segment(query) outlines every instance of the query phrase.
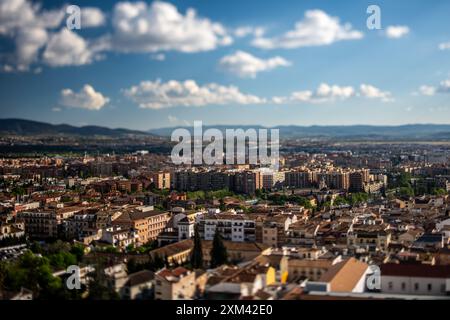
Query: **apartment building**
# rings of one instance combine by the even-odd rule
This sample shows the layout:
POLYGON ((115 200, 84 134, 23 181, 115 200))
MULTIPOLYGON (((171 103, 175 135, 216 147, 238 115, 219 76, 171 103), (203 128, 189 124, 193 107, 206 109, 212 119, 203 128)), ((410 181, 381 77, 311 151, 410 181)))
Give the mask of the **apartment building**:
POLYGON ((18 219, 24 222, 26 235, 32 238, 42 239, 47 238, 56 238, 62 232, 62 222, 77 213, 82 211, 86 208, 80 207, 68 207, 66 208, 62 208, 45 211, 38 210, 36 211, 25 211, 17 214, 18 219))
POLYGON ((321 183, 325 183, 326 186, 331 189, 347 190, 349 189, 350 181, 350 176, 349 172, 339 171, 328 171, 326 172, 320 172, 316 173, 315 178, 316 176, 316 183, 320 184, 321 183))
POLYGON ((112 226, 102 231, 101 240, 121 250, 126 249, 129 245, 134 246, 138 239, 138 235, 134 230, 126 228, 122 228, 121 226, 112 226))
POLYGON ((200 235, 205 240, 213 240, 216 230, 220 233, 223 239, 235 242, 250 242, 256 241, 256 227, 255 220, 247 215, 230 213, 220 213, 218 214, 212 214, 202 217, 200 221, 200 235))
POLYGON ((384 293, 398 294, 419 295, 430 295, 437 296, 450 294, 450 267, 446 265, 438 265, 420 264, 416 263, 412 264, 404 264, 389 263, 380 265, 381 275, 381 292, 384 293))
POLYGON ((307 188, 311 186, 312 180, 312 173, 309 171, 287 171, 289 172, 285 172, 285 186, 289 188, 307 188))
POLYGON ((255 191, 263 188, 263 177, 261 172, 255 171, 243 171, 241 172, 237 172, 234 177, 234 190, 239 193, 243 193, 253 195, 257 192, 255 191))
MULTIPOLYGON (((112 222, 113 225, 120 225, 132 229, 136 230, 138 237, 138 245, 144 244, 150 241, 156 240, 159 234, 164 231, 169 220, 171 216, 169 212, 151 210, 147 210, 144 208, 142 209, 133 209, 124 211, 119 217, 112 222)), ((147 208, 154 209, 151 206, 147 208)))
POLYGON ((156 189, 170 189, 171 183, 171 174, 168 172, 157 172, 159 173, 154 173, 152 176, 152 181, 156 189))
POLYGON ((193 299, 196 293, 196 289, 195 272, 190 271, 182 267, 178 267, 174 269, 168 269, 164 268, 155 274, 155 300, 184 300, 193 299))
POLYGON ((263 223, 262 228, 262 243, 263 243, 269 246, 276 247, 280 246, 286 242, 286 233, 289 228, 291 224, 297 221, 297 216, 293 215, 285 214, 280 214, 275 216, 267 217, 263 223))

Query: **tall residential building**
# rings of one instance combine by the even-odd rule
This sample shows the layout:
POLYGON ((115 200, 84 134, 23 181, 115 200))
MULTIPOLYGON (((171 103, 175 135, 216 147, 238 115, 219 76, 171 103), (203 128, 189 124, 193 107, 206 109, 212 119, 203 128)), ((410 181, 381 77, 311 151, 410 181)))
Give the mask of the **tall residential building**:
POLYGON ((168 172, 160 172, 153 174, 152 178, 155 188, 160 189, 170 189, 171 184, 171 180, 170 173, 168 172))
POLYGON ((355 191, 355 192, 364 191, 364 185, 368 183, 370 175, 369 174, 369 170, 365 169, 364 169, 350 173, 350 190, 355 191))
POLYGON ((338 171, 330 171, 328 172, 320 172, 316 174, 317 179, 316 183, 320 183, 321 181, 325 182, 326 186, 331 189, 336 189, 347 190, 349 189, 350 181, 350 175, 348 172, 338 171))
POLYGON ((309 171, 288 171, 290 172, 285 172, 285 186, 289 187, 290 188, 307 188, 311 186, 312 178, 312 173, 309 171))
POLYGON ((263 185, 263 181, 261 172, 256 171, 245 171, 236 173, 234 181, 234 190, 237 192, 254 195, 256 191, 262 189, 263 185))

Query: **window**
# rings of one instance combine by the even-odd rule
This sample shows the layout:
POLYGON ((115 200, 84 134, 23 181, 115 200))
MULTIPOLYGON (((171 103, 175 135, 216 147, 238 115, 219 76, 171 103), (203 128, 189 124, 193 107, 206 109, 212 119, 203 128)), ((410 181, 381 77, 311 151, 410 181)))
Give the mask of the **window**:
POLYGON ((419 290, 419 283, 415 283, 414 287, 415 291, 419 290))
POLYGON ((432 285, 430 282, 427 286, 427 290, 430 291, 432 291, 432 285))
POLYGON ((406 283, 404 282, 402 282, 401 287, 402 291, 404 291, 406 287, 406 283))
POLYGON ((389 282, 388 285, 389 290, 392 290, 393 288, 393 283, 391 282, 389 282))

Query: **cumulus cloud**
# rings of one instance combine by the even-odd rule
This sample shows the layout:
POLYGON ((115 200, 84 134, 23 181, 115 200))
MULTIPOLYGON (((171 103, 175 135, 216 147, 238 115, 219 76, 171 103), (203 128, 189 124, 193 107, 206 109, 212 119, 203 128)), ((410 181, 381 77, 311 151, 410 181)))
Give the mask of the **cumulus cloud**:
POLYGON ((361 84, 360 87, 360 95, 367 98, 372 99, 380 99, 383 101, 391 101, 392 97, 391 93, 387 91, 383 91, 376 87, 371 85, 365 84, 361 84))
POLYGON ((437 93, 450 93, 450 79, 446 80, 444 80, 439 83, 440 84, 436 86, 422 85, 418 90, 420 94, 428 96, 432 96, 436 94, 437 93))
POLYGON ((48 38, 48 34, 46 30, 42 28, 32 28, 28 29, 22 28, 17 32, 16 43, 16 58, 17 66, 19 70, 27 70, 29 65, 37 60, 39 51, 46 43, 48 38))
POLYGON ((49 28, 55 28, 60 25, 64 16, 64 12, 61 10, 42 10, 40 5, 33 4, 27 0, 2 0, 0 3, 0 34, 13 36, 21 29, 40 28, 44 29, 49 28))
POLYGON ((252 55, 252 54, 242 51, 237 51, 233 54, 225 56, 221 59, 219 63, 222 68, 226 71, 236 75, 243 78, 249 77, 250 78, 255 78, 258 72, 260 72, 272 70, 279 67, 285 66, 289 66, 292 64, 290 62, 279 56, 277 56, 267 59, 261 59, 252 55))
POLYGON ((178 122, 178 118, 174 116, 170 115, 168 115, 168 119, 170 123, 174 123, 178 122))
POLYGON ((30 64, 38 60, 39 51, 45 45, 48 38, 48 29, 55 28, 60 25, 64 16, 64 12, 60 10, 42 10, 39 5, 35 5, 26 0, 2 0, 0 3, 0 34, 13 39, 15 44, 15 53, 7 58, 10 65, 17 71, 24 71, 28 70, 30 64))
POLYGON ((91 85, 87 84, 77 93, 70 89, 63 89, 60 94, 60 104, 66 107, 77 108, 91 110, 99 110, 105 106, 110 100, 110 99, 94 89, 91 85))
POLYGON ((444 43, 440 43, 438 47, 439 47, 440 50, 450 50, 450 42, 446 42, 444 43))
POLYGON ((437 90, 438 92, 443 93, 450 93, 450 79, 448 80, 441 81, 439 86, 437 90))
POLYGON ((344 100, 349 98, 355 95, 355 91, 353 87, 349 86, 330 85, 325 83, 321 83, 315 91, 308 90, 300 91, 293 92, 290 96, 286 98, 280 97, 276 97, 272 100, 276 103, 295 102, 302 102, 321 103, 339 100, 344 100))
POLYGON ((81 9, 81 27, 84 28, 96 27, 103 26, 106 22, 106 17, 104 13, 99 9, 94 7, 84 7, 82 8, 81 9))
POLYGON ((432 86, 423 85, 419 88, 419 92, 423 95, 429 96, 433 96, 435 93, 436 92, 436 88, 432 86))
POLYGON ((396 26, 388 26, 385 33, 388 38, 394 39, 398 39, 403 37, 407 35, 410 31, 409 27, 407 26, 403 26, 400 25, 396 26))
POLYGON ((254 95, 242 93, 236 86, 225 86, 214 83, 210 83, 202 86, 197 84, 194 80, 187 80, 183 82, 173 80, 166 82, 158 81, 144 81, 137 85, 124 90, 125 95, 142 108, 159 109, 180 106, 198 106, 198 107, 210 105, 231 105, 235 104, 240 105, 258 104, 265 103, 265 99, 259 97, 254 95))
POLYGON ((95 51, 91 48, 86 40, 74 32, 64 28, 59 32, 53 34, 50 38, 43 54, 43 61, 50 66, 61 66, 82 65, 91 63, 95 56, 95 51))
MULTIPOLYGON (((65 15, 65 8, 49 10, 45 10, 38 4, 34 4, 28 0, 2 0, 0 3, 0 34, 13 39, 15 46, 15 53, 6 57, 9 65, 14 66, 14 71, 29 71, 31 64, 43 62, 52 66, 75 65, 79 65, 91 62, 94 54, 87 47, 87 42, 79 36, 63 27, 58 33, 56 29, 61 26, 65 15)), ((81 10, 82 25, 85 27, 99 26, 105 23, 105 17, 101 10, 93 7, 88 7, 81 10)))
POLYGON ((311 103, 315 104, 339 101, 343 101, 355 97, 361 97, 375 99, 379 99, 383 101, 392 101, 390 92, 383 91, 371 85, 362 84, 358 92, 351 86, 330 85, 325 83, 320 84, 315 90, 296 91, 286 96, 276 96, 269 98, 265 98, 250 94, 243 93, 235 86, 225 86, 214 83, 206 84, 202 86, 198 85, 194 80, 188 80, 181 82, 174 80, 163 82, 157 80, 155 81, 144 81, 137 85, 123 90, 124 95, 143 108, 154 109, 160 109, 181 106, 189 107, 194 106, 199 107, 213 105, 246 105, 269 104, 292 104, 311 103))
POLYGON ((169 3, 160 1, 156 1, 148 5, 144 2, 120 2, 115 5, 113 13, 113 24, 114 32, 112 40, 114 48, 119 51, 130 52, 153 52, 173 50, 183 52, 195 52, 212 50, 221 45, 227 45, 231 43, 232 39, 223 26, 219 23, 213 22, 206 18, 199 17, 194 9, 190 8, 184 15, 178 11, 176 7, 169 3))
POLYGON ((191 126, 191 125, 189 121, 184 119, 180 119, 175 116, 171 115, 168 115, 168 119, 169 123, 174 124, 182 125, 187 126, 191 126))
POLYGON ((390 92, 382 91, 374 86, 365 84, 361 84, 358 90, 351 86, 330 85, 326 83, 322 83, 314 90, 310 90, 296 91, 285 97, 281 96, 274 97, 270 100, 275 104, 298 103, 326 103, 347 100, 354 97, 362 97, 372 99, 379 99, 384 102, 390 101, 392 100, 390 92))
POLYGON ((281 48, 290 49, 302 47, 330 45, 335 42, 346 40, 354 40, 363 38, 363 33, 353 29, 349 23, 341 24, 339 18, 330 16, 322 10, 310 10, 305 12, 304 19, 296 23, 294 29, 289 31, 282 35, 270 38, 261 36, 256 38, 251 42, 254 46, 265 49, 270 49, 281 48))

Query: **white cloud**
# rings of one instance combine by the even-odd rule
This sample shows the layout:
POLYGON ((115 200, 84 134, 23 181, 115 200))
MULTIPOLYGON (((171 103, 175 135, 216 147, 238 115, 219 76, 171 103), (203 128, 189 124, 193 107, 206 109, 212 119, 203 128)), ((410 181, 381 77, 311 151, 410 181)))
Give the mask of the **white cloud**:
POLYGON ((3 64, 5 65, 1 66, 1 72, 8 73, 14 72, 15 71, 13 66, 12 66, 8 64, 3 64))
POLYGON ((258 27, 245 26, 234 29, 233 35, 239 38, 240 38, 252 35, 255 37, 261 37, 264 35, 265 31, 266 30, 262 27, 258 27))
MULTIPOLYGON (((0 0, 0 34, 13 39, 15 43, 15 53, 8 58, 8 64, 14 66, 15 71, 26 71, 30 70, 30 65, 34 63, 39 63, 43 61, 47 64, 53 66, 76 65, 81 65, 92 61, 94 53, 88 46, 87 41, 64 27, 60 31, 55 33, 55 29, 61 26, 65 15, 65 6, 59 9, 49 10, 43 10, 40 4, 34 4, 28 0, 0 0)), ((105 17, 103 13, 100 9, 92 7, 88 7, 81 10, 82 27, 89 27, 98 26, 105 23, 105 17)), ((105 49, 104 45, 101 49, 105 49)))
MULTIPOLYGON (((287 96, 276 96, 269 98, 265 98, 249 94, 242 93, 236 86, 225 86, 214 83, 207 84, 202 86, 198 85, 194 80, 188 80, 181 82, 174 80, 164 82, 158 81, 144 81, 137 85, 123 90, 124 95, 143 108, 154 109, 160 109, 181 106, 190 107, 195 106, 197 107, 215 105, 241 105, 272 104, 326 103, 347 100, 354 97, 361 97, 373 99, 379 99, 384 102, 388 101, 392 101, 391 95, 388 91, 383 91, 371 85, 362 84, 358 92, 351 86, 330 85, 325 83, 320 84, 315 91, 311 90, 296 91, 287 96)), ((173 121, 177 120, 175 116, 170 116, 173 121)))
POLYGON ((407 26, 403 26, 397 25, 399 26, 388 26, 385 33, 388 38, 395 39, 401 38, 407 35, 410 31, 409 27, 407 26))
POLYGON ((439 47, 440 50, 450 50, 450 42, 445 42, 447 43, 440 43, 438 47, 439 47))
POLYGON ((106 17, 104 13, 99 9, 94 7, 84 7, 82 8, 81 9, 81 27, 83 28, 96 27, 103 26, 106 22, 106 17))
POLYGON ((168 119, 169 123, 174 124, 187 126, 191 126, 190 122, 188 120, 182 119, 177 118, 176 116, 168 115, 168 119))
POLYGON ((283 48, 288 49, 311 46, 318 46, 329 45, 335 42, 346 40, 354 40, 363 38, 363 33, 353 29, 349 23, 341 24, 339 18, 330 16, 326 13, 320 10, 310 10, 305 12, 304 19, 295 24, 295 28, 278 37, 266 38, 261 36, 254 39, 252 44, 257 47, 266 49, 283 48))
POLYGON ((438 92, 443 93, 450 93, 450 79, 448 80, 441 81, 437 90, 438 92))
POLYGON ((279 56, 277 56, 267 59, 261 59, 243 51, 236 51, 234 54, 225 56, 221 59, 219 65, 225 70, 240 77, 244 78, 248 77, 255 78, 258 72, 268 71, 283 66, 289 66, 292 64, 290 62, 279 56))
POLYGON ((177 117, 170 115, 168 115, 168 119, 170 123, 177 123, 179 121, 177 117))
POLYGON ((151 55, 151 59, 157 61, 163 61, 167 58, 166 57, 163 53, 156 53, 158 54, 153 54, 151 55))
POLYGON ((19 70, 26 70, 30 64, 36 61, 38 57, 39 50, 44 46, 47 41, 48 37, 47 30, 40 28, 32 28, 26 29, 22 28, 17 32, 16 43, 16 60, 17 66, 19 70))
POLYGON ((54 67, 90 64, 96 57, 96 51, 95 47, 90 45, 86 40, 74 32, 70 31, 66 27, 57 33, 52 34, 43 53, 43 61, 47 64, 54 67))
POLYGON ((179 12, 175 6, 166 2, 156 1, 148 5, 144 2, 121 2, 116 4, 113 13, 113 24, 114 32, 112 40, 114 48, 119 51, 128 52, 153 52, 173 50, 184 52, 195 52, 212 50, 221 45, 227 45, 232 42, 232 38, 228 34, 225 28, 219 23, 213 22, 206 18, 198 17, 194 9, 188 9, 185 15, 179 12))
POLYGON ((437 93, 450 93, 450 79, 446 80, 444 80, 440 82, 438 86, 436 86, 422 85, 419 89, 419 93, 423 95, 429 96, 433 96, 437 93))
POLYGON ((271 101, 276 104, 293 103, 326 103, 338 101, 343 101, 357 96, 372 99, 380 99, 384 102, 390 101, 392 100, 390 92, 382 91, 374 86, 365 84, 361 84, 358 92, 353 86, 348 86, 330 85, 322 82, 314 91, 310 90, 296 91, 290 94, 290 96, 284 97, 277 96, 272 98, 271 101))
POLYGON ((325 83, 321 83, 315 91, 308 90, 302 91, 297 91, 292 93, 289 98, 284 98, 276 97, 275 101, 281 102, 285 101, 294 102, 302 102, 321 103, 339 100, 345 100, 355 95, 355 91, 353 87, 349 86, 329 85, 325 83))
POLYGON ((372 99, 380 99, 385 102, 390 101, 392 100, 391 93, 387 91, 383 91, 378 88, 371 85, 365 84, 361 84, 360 87, 360 95, 367 98, 372 99))
POLYGON ((2 0, 0 3, 0 34, 13 39, 15 44, 15 53, 11 55, 7 56, 8 64, 13 67, 15 71, 25 71, 29 70, 29 65, 38 60, 39 52, 46 43, 48 36, 47 29, 57 28, 61 23, 64 16, 64 12, 60 10, 42 10, 40 5, 33 4, 29 1, 25 0, 2 0))
POLYGON ((187 80, 183 82, 173 80, 166 82, 158 81, 144 81, 137 85, 124 90, 125 95, 142 108, 159 109, 180 106, 198 106, 198 107, 210 105, 245 105, 266 103, 265 99, 249 94, 242 93, 236 86, 224 86, 212 83, 201 86, 197 84, 194 80, 187 80))
POLYGON ((102 93, 98 92, 90 85, 86 84, 79 92, 75 92, 70 89, 63 89, 60 94, 60 104, 66 107, 87 109, 88 110, 99 110, 111 100, 107 97, 105 97, 102 93))
POLYGON ((42 28, 55 28, 60 25, 64 16, 64 12, 61 10, 41 10, 41 5, 32 4, 32 2, 27 0, 2 0, 0 3, 0 34, 14 36, 19 29, 42 28))
POLYGON ((429 96, 433 96, 436 92, 436 88, 432 86, 423 85, 419 88, 419 92, 423 95, 429 96))

